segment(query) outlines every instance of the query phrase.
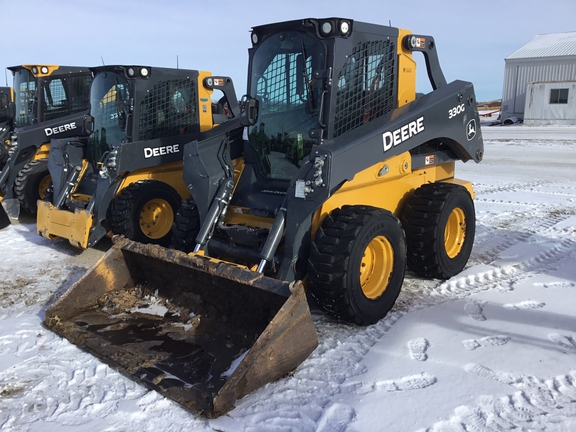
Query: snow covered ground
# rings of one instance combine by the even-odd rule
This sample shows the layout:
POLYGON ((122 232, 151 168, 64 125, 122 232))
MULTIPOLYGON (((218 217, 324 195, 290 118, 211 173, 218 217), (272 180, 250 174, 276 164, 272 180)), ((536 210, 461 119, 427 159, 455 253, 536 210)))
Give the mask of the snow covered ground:
POLYGON ((35 234, 33 220, 24 220, 0 232, 0 430, 41 432, 48 431, 417 431, 576 430, 576 127, 484 127, 485 159, 481 164, 458 163, 457 176, 474 181, 476 191, 477 229, 475 245, 466 271, 449 281, 423 280, 409 273, 395 309, 384 319, 367 329, 336 323, 314 311, 320 346, 291 376, 260 389, 240 401, 228 415, 212 420, 203 419, 123 376, 44 328, 41 323, 47 306, 76 280, 109 244, 81 253, 64 242, 51 243, 35 234))

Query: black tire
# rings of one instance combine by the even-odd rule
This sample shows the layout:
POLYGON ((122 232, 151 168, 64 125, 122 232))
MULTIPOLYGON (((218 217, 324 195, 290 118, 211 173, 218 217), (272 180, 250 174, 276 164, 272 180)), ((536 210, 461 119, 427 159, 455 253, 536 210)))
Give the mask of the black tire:
POLYGON ((419 187, 409 199, 401 220, 406 236, 408 248, 408 268, 422 276, 443 279, 448 279, 462 271, 466 265, 472 249, 475 233, 475 212, 473 200, 469 193, 463 186, 447 183, 431 183, 419 187))
POLYGON ((365 206, 344 206, 327 216, 317 231, 311 247, 309 262, 308 280, 309 292, 320 308, 327 314, 342 320, 361 325, 372 324, 384 317, 393 306, 400 292, 404 278, 406 263, 406 245, 404 233, 398 220, 393 214, 386 210, 365 206))
POLYGON ((46 191, 52 184, 50 174, 48 168, 48 159, 38 159, 29 162, 19 172, 15 180, 14 187, 14 193, 20 203, 21 208, 28 213, 33 215, 37 213, 37 203, 38 199, 44 199, 46 191))
POLYGON ((171 238, 171 230, 175 216, 180 207, 181 199, 175 189, 163 182, 155 180, 143 180, 131 184, 122 190, 114 199, 110 207, 109 217, 113 234, 123 235, 128 238, 143 243, 150 243, 168 246, 171 238))
POLYGON ((175 221, 172 230, 172 244, 174 248, 189 253, 194 249, 196 242, 195 240, 200 229, 200 219, 197 207, 193 199, 189 198, 183 202, 175 217, 175 221))

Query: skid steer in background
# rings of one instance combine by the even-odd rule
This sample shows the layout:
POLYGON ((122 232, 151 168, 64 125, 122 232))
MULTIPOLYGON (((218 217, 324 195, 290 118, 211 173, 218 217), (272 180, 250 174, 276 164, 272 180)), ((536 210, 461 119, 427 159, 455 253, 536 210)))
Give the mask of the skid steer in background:
POLYGON ((22 65, 7 68, 13 72, 14 108, 14 134, 10 144, 8 160, 0 173, 0 192, 4 199, 17 199, 21 208, 31 214, 35 214, 37 200, 43 196, 50 183, 47 162, 51 139, 69 137, 78 135, 81 128, 84 115, 88 112, 90 85, 92 78, 89 68, 47 65, 22 65))
POLYGON ((82 248, 92 247, 110 231, 141 242, 168 245, 171 238, 171 227, 182 200, 190 196, 182 175, 183 148, 186 143, 208 136, 215 126, 222 123, 221 129, 236 115, 235 125, 238 129, 239 106, 231 79, 227 77, 214 77, 209 72, 192 70, 113 65, 91 68, 94 78, 90 92, 90 113, 85 122, 87 137, 52 140, 48 165, 53 184, 46 200, 38 201, 37 232, 48 239, 66 238, 72 245, 82 248), (211 98, 217 94, 219 98, 213 109, 211 98))
MULTIPOLYGON (((8 158, 12 135, 13 127, 13 119, 11 113, 12 92, 10 87, 0 87, 0 170, 4 167, 8 158)), ((4 208, 0 202, 0 229, 7 227, 11 223, 8 215, 4 208)))
POLYGON ((472 184, 454 177, 455 161, 482 160, 483 147, 473 85, 462 80, 447 83, 441 71, 433 38, 398 29, 337 18, 300 20, 254 27, 252 32, 248 76, 249 96, 243 97, 243 168, 240 176, 233 176, 229 153, 239 144, 233 135, 223 135, 187 144, 184 153, 184 178, 192 197, 183 205, 175 223, 175 244, 193 251, 187 253, 121 240, 88 273, 46 311, 46 325, 103 360, 185 406, 213 417, 232 409, 236 400, 254 389, 291 371, 316 347, 317 339, 301 280, 320 308, 333 317, 362 325, 374 323, 386 315, 395 302, 403 282, 406 265, 423 277, 448 278, 460 272, 466 264, 474 241, 475 219, 472 184), (416 98, 414 52, 423 53, 433 91, 416 98))
POLYGON ((11 136, 13 129, 13 119, 10 110, 12 99, 12 92, 10 87, 0 87, 0 168, 1 170, 7 161, 11 140, 11 136))

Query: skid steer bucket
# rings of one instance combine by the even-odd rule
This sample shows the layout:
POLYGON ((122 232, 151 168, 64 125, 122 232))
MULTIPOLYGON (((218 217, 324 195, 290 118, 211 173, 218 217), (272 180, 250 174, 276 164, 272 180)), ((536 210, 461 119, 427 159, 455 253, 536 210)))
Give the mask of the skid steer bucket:
POLYGON ((106 363, 188 408, 209 417, 216 417, 232 409, 236 400, 267 383, 280 378, 294 369, 316 348, 318 342, 302 283, 289 284, 237 266, 152 245, 146 245, 121 238, 91 269, 46 310, 45 326, 99 358, 106 363))

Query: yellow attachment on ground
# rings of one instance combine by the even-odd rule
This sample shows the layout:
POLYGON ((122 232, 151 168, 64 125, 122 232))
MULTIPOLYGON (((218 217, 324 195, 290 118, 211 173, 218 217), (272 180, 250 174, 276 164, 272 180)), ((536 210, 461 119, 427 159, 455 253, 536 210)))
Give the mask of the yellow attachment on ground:
POLYGON ((78 209, 73 213, 67 210, 61 210, 54 207, 49 201, 38 200, 37 225, 37 233, 51 240, 55 240, 60 237, 68 239, 73 246, 86 249, 90 232, 92 226, 93 214, 85 210, 78 209))

